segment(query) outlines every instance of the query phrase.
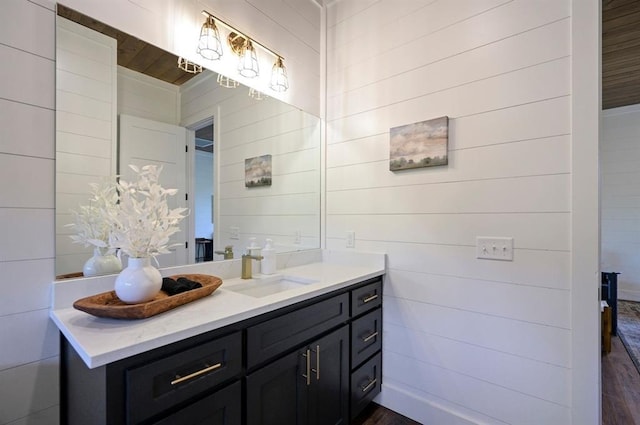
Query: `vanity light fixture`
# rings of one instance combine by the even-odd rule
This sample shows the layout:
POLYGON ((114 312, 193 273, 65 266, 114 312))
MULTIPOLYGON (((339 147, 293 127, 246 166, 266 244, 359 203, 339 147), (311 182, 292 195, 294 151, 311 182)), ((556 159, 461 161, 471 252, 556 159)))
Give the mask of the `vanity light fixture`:
POLYGON ((188 59, 179 56, 178 61, 178 68, 179 68, 188 73, 195 74, 201 73, 203 69, 201 65, 195 63, 188 60, 188 59))
POLYGON ((213 16, 204 12, 203 13, 206 17, 206 22, 202 25, 198 45, 196 51, 204 58, 210 60, 219 60, 223 53, 222 45, 217 27, 213 16))
POLYGON ((253 88, 250 88, 249 91, 249 96, 254 99, 260 101, 258 100, 263 100, 267 98, 268 98, 268 96, 262 92, 253 88))
POLYGON ((283 64, 283 57, 278 57, 272 68, 272 72, 270 85, 271 89, 277 92, 283 92, 287 90, 289 86, 287 74, 286 69, 283 64))
POLYGON ((250 39, 246 39, 240 55, 239 57, 238 72, 245 77, 250 78, 256 78, 259 74, 259 69, 256 52, 250 39))
MULTIPOLYGON (((202 28, 200 41, 198 51, 201 54, 202 35, 205 30, 205 26, 215 28, 216 39, 219 44, 219 35, 214 23, 216 22, 230 30, 227 41, 232 51, 239 57, 238 72, 243 76, 247 78, 254 78, 259 76, 259 70, 257 53, 254 46, 257 46, 275 58, 270 81, 270 88, 277 92, 284 92, 289 88, 289 84, 286 69, 283 63, 283 57, 252 38, 242 33, 232 26, 220 19, 203 10, 202 13, 207 19, 202 28)), ((222 54, 222 48, 220 45, 219 54, 215 59, 219 59, 222 54)), ((217 80, 220 84, 220 75, 217 80)))
POLYGON ((221 86, 227 88, 235 88, 239 86, 239 82, 221 74, 218 74, 216 82, 221 86))

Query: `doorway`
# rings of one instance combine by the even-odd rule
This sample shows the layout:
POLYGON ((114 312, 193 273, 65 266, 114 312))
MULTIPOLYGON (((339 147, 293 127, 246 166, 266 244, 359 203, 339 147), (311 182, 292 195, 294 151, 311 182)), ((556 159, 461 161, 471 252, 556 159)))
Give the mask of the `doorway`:
POLYGON ((213 119, 209 119, 194 128, 193 184, 193 214, 195 245, 195 262, 213 261, 215 223, 214 222, 214 132, 213 119))

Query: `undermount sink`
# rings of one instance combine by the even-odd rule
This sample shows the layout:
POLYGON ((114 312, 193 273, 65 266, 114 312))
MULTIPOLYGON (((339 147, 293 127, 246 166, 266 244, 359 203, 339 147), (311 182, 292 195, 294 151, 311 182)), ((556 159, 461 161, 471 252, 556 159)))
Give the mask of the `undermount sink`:
POLYGON ((259 298, 275 294, 289 290, 302 287, 306 285, 318 282, 317 280, 297 276, 285 275, 275 275, 273 276, 260 276, 245 280, 240 280, 229 285, 224 285, 223 288, 240 294, 247 295, 252 297, 259 298))

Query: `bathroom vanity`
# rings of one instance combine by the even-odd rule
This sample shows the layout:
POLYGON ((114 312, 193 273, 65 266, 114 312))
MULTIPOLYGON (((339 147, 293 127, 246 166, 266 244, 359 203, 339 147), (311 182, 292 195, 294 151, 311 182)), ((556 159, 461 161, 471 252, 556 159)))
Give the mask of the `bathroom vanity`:
POLYGON ((62 422, 70 424, 265 424, 348 424, 380 391, 381 379, 383 255, 354 256, 351 264, 339 255, 321 251, 322 261, 278 269, 278 276, 301 280, 306 283, 272 293, 242 292, 243 288, 260 285, 261 275, 249 282, 229 277, 211 296, 149 319, 130 321, 97 318, 64 306, 52 309, 51 316, 61 330, 61 390, 62 422), (104 341, 120 341, 110 348, 104 341))

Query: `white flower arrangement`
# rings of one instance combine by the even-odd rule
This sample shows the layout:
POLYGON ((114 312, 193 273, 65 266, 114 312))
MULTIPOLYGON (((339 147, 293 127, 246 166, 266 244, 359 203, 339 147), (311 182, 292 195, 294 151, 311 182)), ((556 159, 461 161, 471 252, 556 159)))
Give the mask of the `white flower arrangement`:
POLYGON ((180 231, 179 222, 187 216, 187 208, 168 209, 168 197, 176 194, 178 189, 165 189, 159 183, 159 178, 162 168, 152 165, 144 165, 141 169, 133 165, 128 165, 137 175, 137 181, 131 182, 114 178, 108 179, 100 184, 92 184, 91 196, 89 205, 80 206, 77 211, 72 211, 75 221, 67 226, 75 228, 76 234, 71 236, 74 242, 109 249, 108 253, 112 253, 119 249, 130 257, 137 258, 153 257, 170 252, 169 248, 180 244, 169 245, 170 237, 180 231))
POLYGON ((70 211, 75 222, 65 225, 74 229, 76 234, 70 236, 74 243, 80 243, 87 247, 91 245, 97 248, 107 248, 109 243, 110 225, 109 218, 117 207, 118 197, 115 178, 105 178, 98 183, 90 183, 91 188, 89 204, 80 206, 77 210, 70 211))
POLYGON ((158 182, 162 167, 147 165, 140 168, 133 165, 128 165, 137 175, 138 179, 134 182, 130 182, 120 179, 116 186, 119 193, 119 202, 117 208, 108 211, 110 227, 109 244, 111 251, 118 249, 131 257, 136 258, 154 257, 160 254, 170 253, 169 248, 179 245, 179 243, 169 245, 170 237, 180 231, 179 222, 187 216, 187 208, 179 208, 169 209, 168 202, 168 197, 176 194, 178 189, 165 189, 158 182))

